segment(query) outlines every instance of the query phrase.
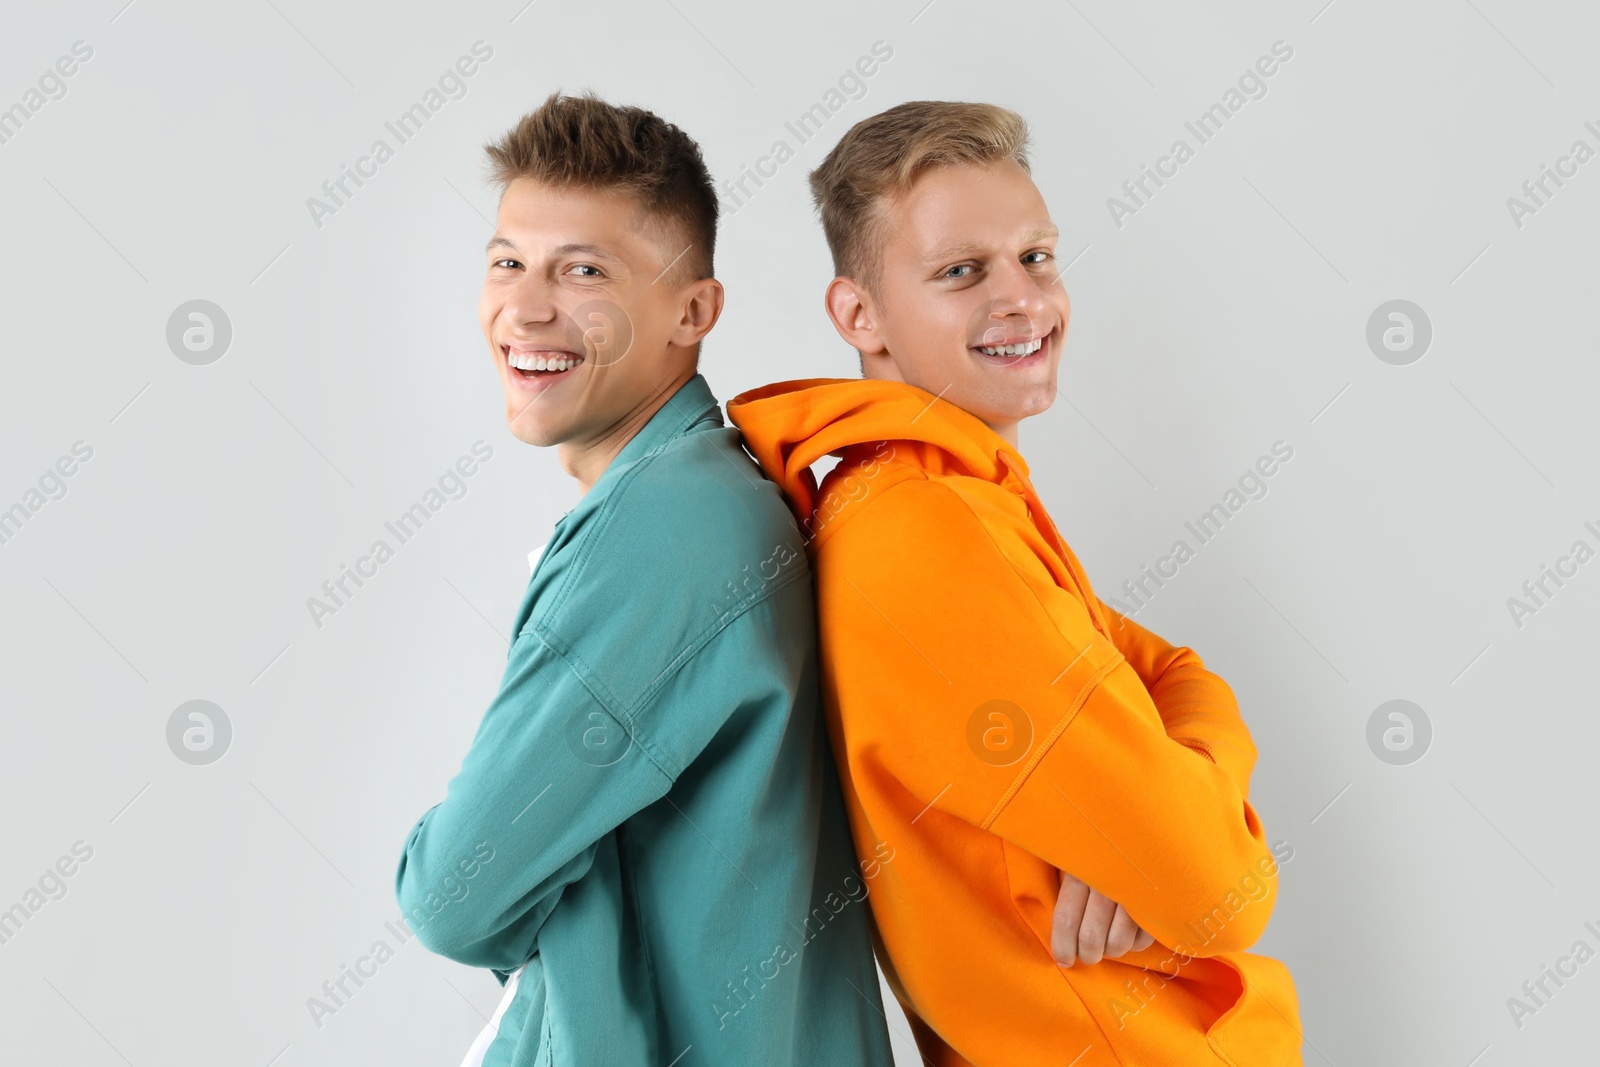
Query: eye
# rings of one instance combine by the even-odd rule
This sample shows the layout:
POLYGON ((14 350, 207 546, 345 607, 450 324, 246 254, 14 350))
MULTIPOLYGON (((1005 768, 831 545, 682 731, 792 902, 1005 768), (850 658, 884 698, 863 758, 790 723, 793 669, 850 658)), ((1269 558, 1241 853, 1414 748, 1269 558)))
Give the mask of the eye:
POLYGON ((1053 253, 1047 250, 1036 250, 1023 256, 1024 262, 1035 264, 1042 264, 1054 258, 1053 253), (1041 257, 1036 259, 1030 257, 1041 257))
POLYGON ((974 269, 971 264, 959 264, 947 268, 941 275, 941 277, 954 280, 965 277, 967 275, 952 273, 959 271, 970 271, 974 269))
POLYGON ((491 262, 491 267, 496 268, 510 265, 513 269, 521 264, 517 261, 512 259, 499 259, 491 262))
POLYGON ((571 269, 574 271, 592 271, 595 273, 580 275, 584 277, 601 277, 603 274, 600 269, 589 264, 578 264, 571 269))

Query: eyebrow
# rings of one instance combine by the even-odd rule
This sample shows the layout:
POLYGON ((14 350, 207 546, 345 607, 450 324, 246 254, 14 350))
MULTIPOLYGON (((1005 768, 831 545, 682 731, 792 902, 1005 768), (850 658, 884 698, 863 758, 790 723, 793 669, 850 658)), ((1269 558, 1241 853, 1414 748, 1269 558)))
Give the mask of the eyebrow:
MULTIPOLYGON (((971 242, 965 242, 949 246, 926 257, 930 260, 938 260, 979 253, 985 251, 985 246, 971 242)), ((1058 227, 1052 224, 1032 231, 1023 238, 1023 243, 1030 243, 1047 238, 1060 236, 1058 227)))
MULTIPOLYGON (((620 264, 625 263, 619 256, 598 246, 584 243, 567 243, 551 250, 551 255, 556 256, 576 253, 589 255, 620 264)), ((485 253, 497 247, 506 247, 521 254, 521 250, 508 238, 497 235, 489 240, 485 247, 485 253)))

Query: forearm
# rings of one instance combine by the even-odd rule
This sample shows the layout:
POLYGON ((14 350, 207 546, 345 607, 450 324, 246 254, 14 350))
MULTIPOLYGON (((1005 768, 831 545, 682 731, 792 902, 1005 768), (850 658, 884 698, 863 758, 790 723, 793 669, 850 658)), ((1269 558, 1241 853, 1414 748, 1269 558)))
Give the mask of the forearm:
POLYGON ((1221 677, 1206 668, 1200 656, 1189 647, 1175 646, 1100 602, 1110 621, 1113 641, 1144 683, 1168 737, 1208 757, 1229 774, 1242 795, 1247 797, 1257 751, 1231 688, 1221 677))
POLYGON ((536 636, 526 635, 512 648, 505 679, 444 799, 426 812, 409 833, 396 873, 396 896, 405 915, 425 920, 417 936, 433 952, 473 965, 511 971, 534 954, 537 936, 565 886, 585 875, 593 862, 596 844, 632 813, 665 795, 671 780, 636 746, 628 746, 616 760, 585 760, 569 741, 597 715, 609 734, 627 741, 622 725, 536 636))
MULTIPOLYGON (((442 802, 423 816, 410 833, 396 872, 396 896, 408 925, 430 951, 467 965, 510 971, 524 963, 535 952, 538 933, 554 909, 564 887, 585 875, 593 861, 595 843, 589 843, 566 855, 577 842, 560 842, 552 834, 495 832, 487 820, 459 820, 442 802)), ((516 832, 529 818, 506 828, 516 832)))
MULTIPOLYGON (((1224 768, 1174 742, 1159 729, 1137 676, 1123 663, 1101 680, 1056 736, 1042 739, 1048 748, 1012 789, 988 828, 1016 842, 1124 906, 1139 926, 1167 945, 1195 945, 1191 926, 1199 926, 1270 855, 1259 819, 1224 768)), ((1225 931, 1205 945, 1205 954, 1245 948, 1259 937, 1272 908, 1270 900, 1233 920, 1225 931)))

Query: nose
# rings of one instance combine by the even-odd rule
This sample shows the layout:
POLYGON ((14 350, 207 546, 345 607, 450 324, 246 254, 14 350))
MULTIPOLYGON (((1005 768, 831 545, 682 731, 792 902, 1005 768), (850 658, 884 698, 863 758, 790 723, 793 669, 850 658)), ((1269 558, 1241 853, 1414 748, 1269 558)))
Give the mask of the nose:
POLYGON ((555 320, 557 311, 553 298, 554 286, 534 271, 529 271, 510 291, 503 306, 503 314, 513 326, 519 329, 547 324, 555 320))
POLYGON ((990 274, 993 291, 990 296, 997 301, 1014 303, 1017 309, 1025 312, 1029 310, 1043 311, 1047 303, 1044 291, 1056 280, 1054 274, 1042 275, 1036 264, 1033 268, 1014 259, 994 267, 990 274))
POLYGON ((998 266, 990 272, 983 315, 984 321, 981 330, 987 343, 998 343, 1007 336, 1026 331, 1032 333, 1044 328, 1050 323, 1052 313, 1046 290, 1050 277, 1041 277, 1021 263, 1012 262, 998 266))

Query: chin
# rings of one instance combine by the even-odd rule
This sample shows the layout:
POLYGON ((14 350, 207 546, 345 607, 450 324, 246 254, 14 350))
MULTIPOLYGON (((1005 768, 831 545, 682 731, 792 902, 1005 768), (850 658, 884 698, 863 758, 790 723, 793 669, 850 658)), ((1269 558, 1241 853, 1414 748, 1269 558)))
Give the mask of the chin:
POLYGON ((1056 397, 1054 389, 1028 390, 1025 394, 991 398, 992 402, 986 405, 987 413, 984 417, 985 421, 1018 423, 1030 417, 1044 413, 1051 407, 1056 397))
POLYGON ((513 436, 523 443, 537 447, 550 447, 561 443, 565 436, 557 428, 544 425, 528 418, 525 413, 520 417, 517 408, 508 405, 506 416, 508 428, 513 436))
POLYGON ((1029 403, 1026 410, 1018 417, 1026 417, 1044 413, 1052 407, 1058 395, 1055 385, 1051 383, 1048 387, 1041 389, 1037 395, 1029 398, 1029 403))

